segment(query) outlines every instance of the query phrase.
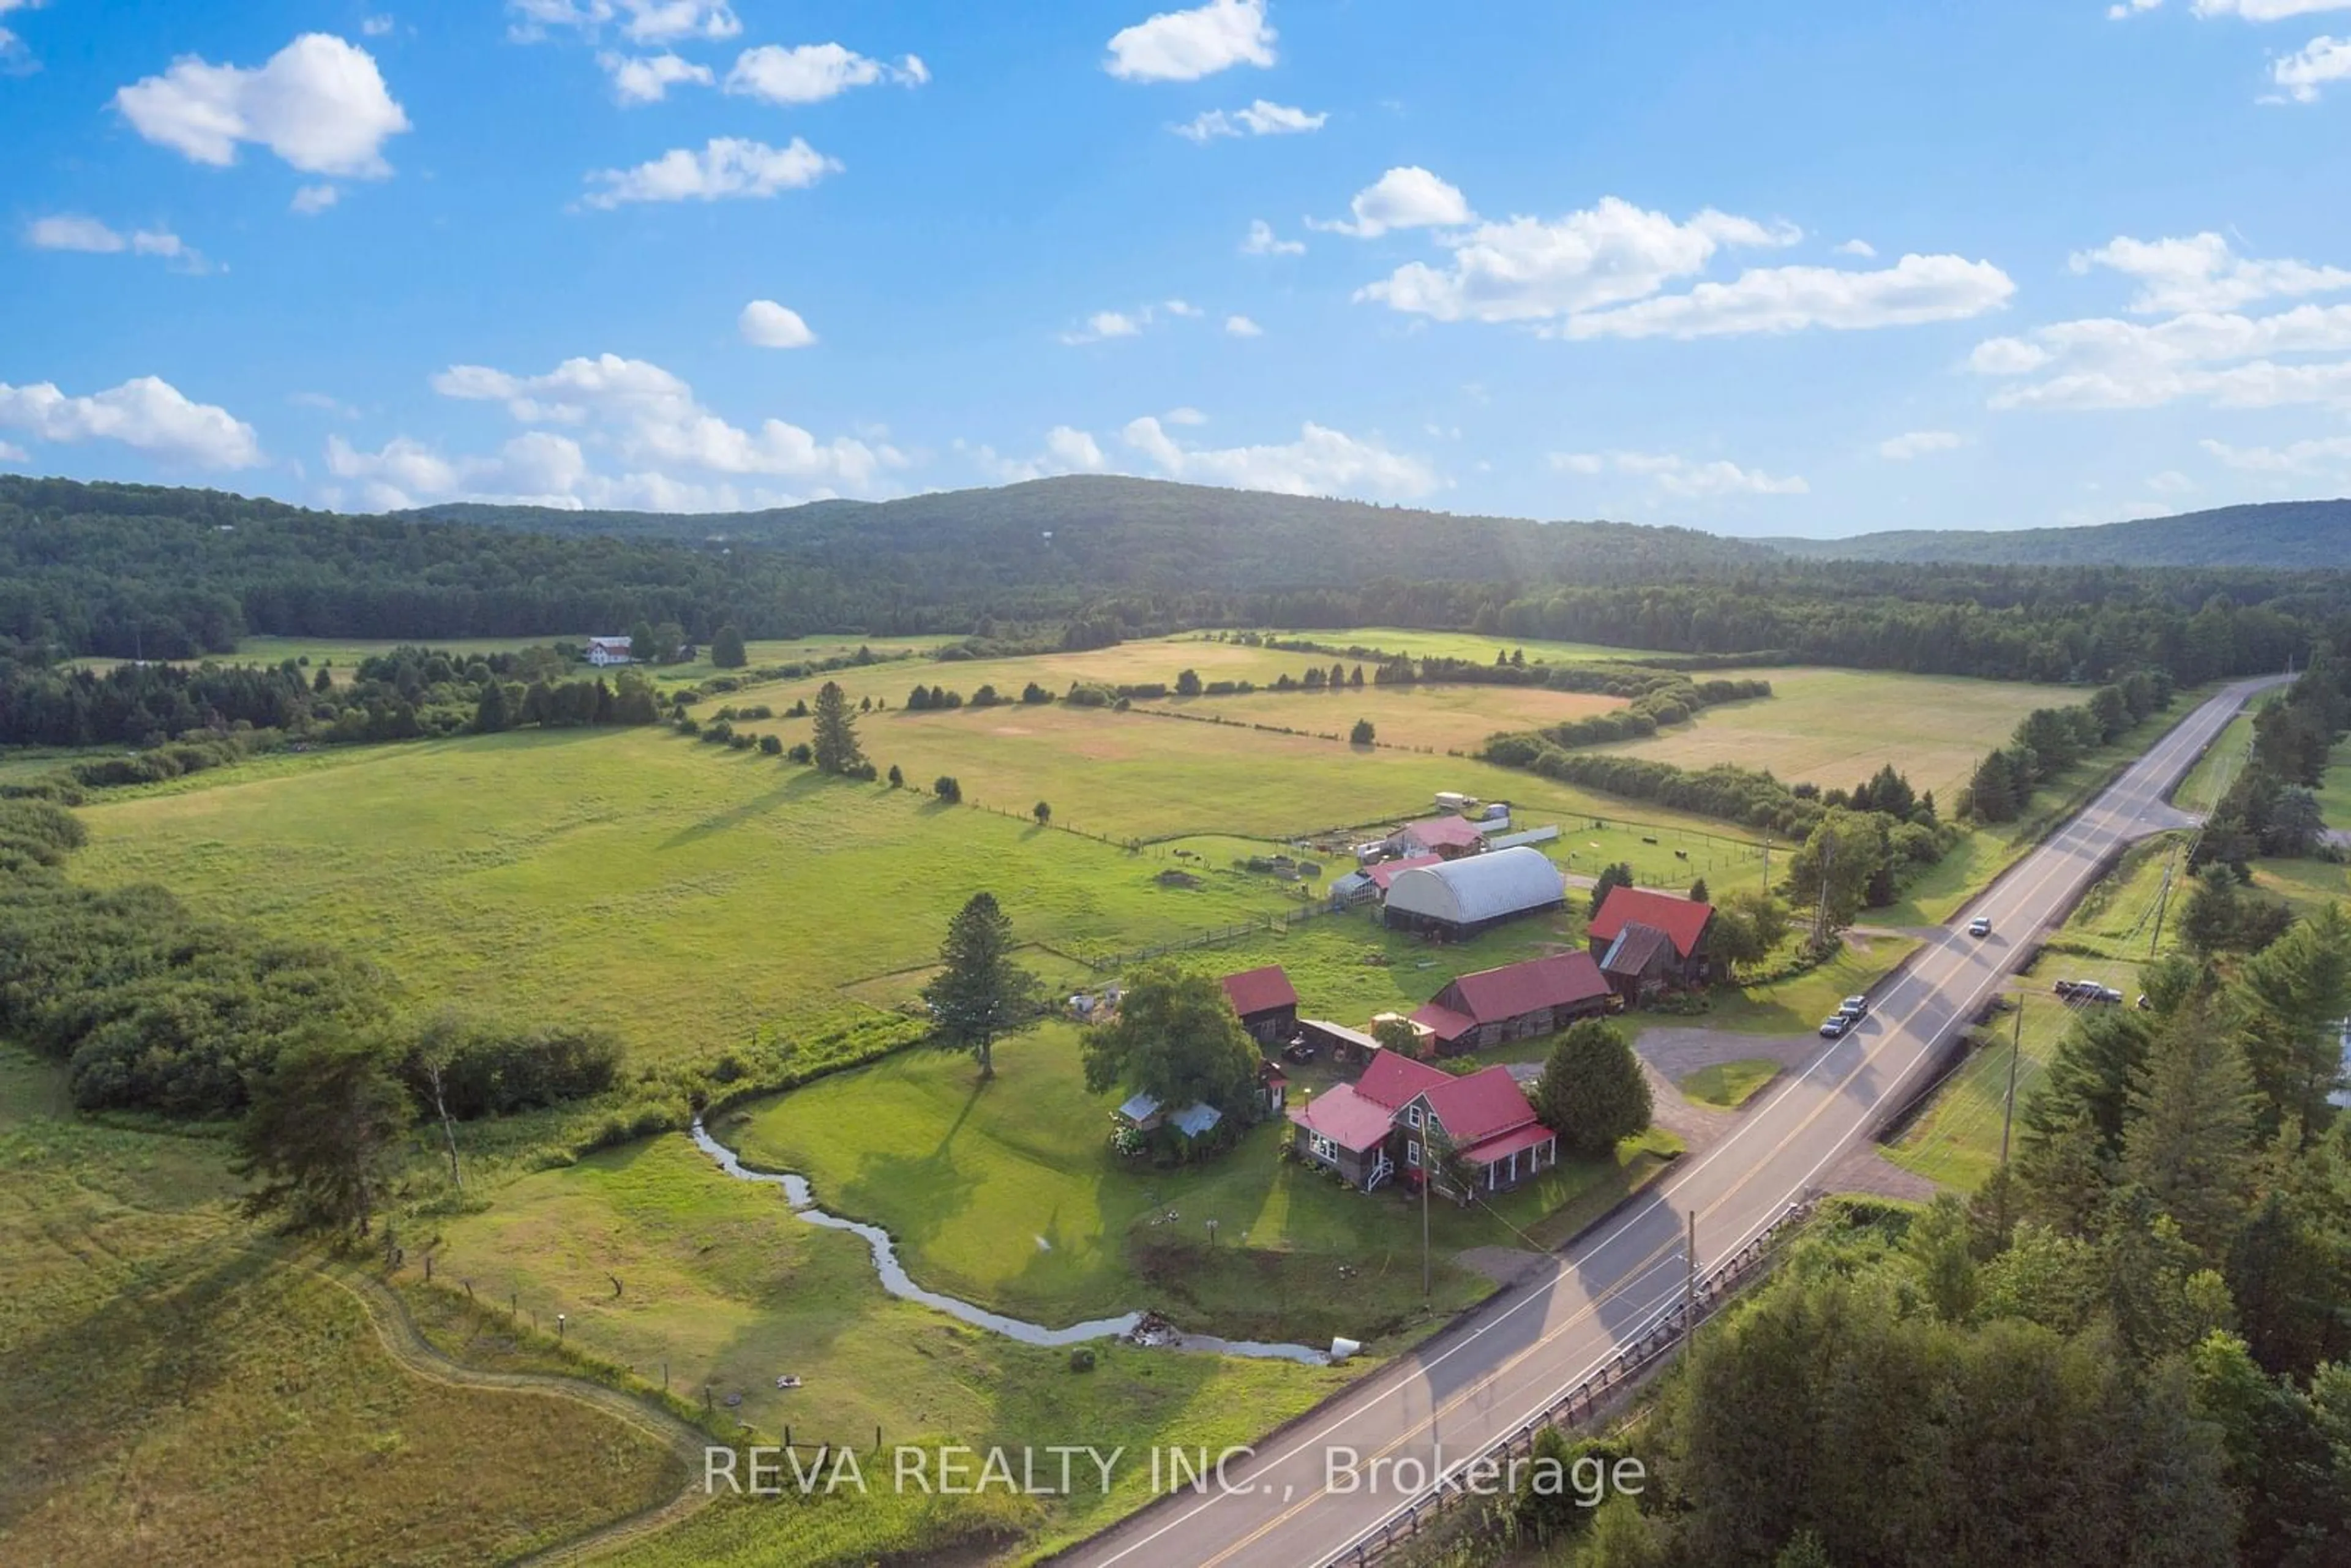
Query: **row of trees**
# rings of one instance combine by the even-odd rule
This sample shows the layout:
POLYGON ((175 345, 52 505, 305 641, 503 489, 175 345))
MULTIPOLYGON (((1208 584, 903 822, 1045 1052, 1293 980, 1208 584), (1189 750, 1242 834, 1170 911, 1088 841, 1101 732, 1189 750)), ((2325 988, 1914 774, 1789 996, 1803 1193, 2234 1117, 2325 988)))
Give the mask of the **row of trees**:
POLYGON ((2071 707, 2036 709, 2019 723, 2008 746, 1987 754, 1976 768, 1957 805, 1960 815, 1980 822, 1999 823, 2018 820, 2028 807, 2033 790, 2081 759, 2090 749, 2116 738, 2143 719, 2171 706, 2175 688, 2170 675, 2162 670, 2142 669, 2096 690, 2085 703, 2071 707))
POLYGON ((2197 846, 2195 864, 2224 863, 2244 875, 2256 856, 2300 858, 2321 852, 2328 831, 2314 787, 2322 782, 2334 747, 2351 726, 2351 693, 2346 690, 2340 656, 2323 646, 2305 672, 2281 695, 2265 702, 2255 714, 2251 755, 2218 803, 2197 846))

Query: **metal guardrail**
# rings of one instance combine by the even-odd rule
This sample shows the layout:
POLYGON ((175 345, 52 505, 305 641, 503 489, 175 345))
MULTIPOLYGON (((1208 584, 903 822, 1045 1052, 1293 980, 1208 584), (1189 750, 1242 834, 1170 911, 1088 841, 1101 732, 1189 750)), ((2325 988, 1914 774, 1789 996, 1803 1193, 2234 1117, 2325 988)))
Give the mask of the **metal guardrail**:
MULTIPOLYGON (((1538 1436, 1548 1427, 1570 1431, 1593 1421, 1625 1389, 1663 1361, 1686 1336, 1685 1312, 1690 1303, 1677 1298, 1599 1367, 1504 1437, 1449 1469, 1426 1495, 1391 1514, 1322 1563, 1323 1568, 1364 1568, 1388 1560, 1423 1537, 1439 1520, 1479 1495, 1464 1489, 1456 1479, 1481 1461, 1530 1457, 1538 1436)), ((1811 1217, 1812 1202, 1797 1202, 1697 1282, 1694 1323, 1703 1323, 1739 1290, 1769 1269, 1775 1243, 1783 1233, 1811 1217)))

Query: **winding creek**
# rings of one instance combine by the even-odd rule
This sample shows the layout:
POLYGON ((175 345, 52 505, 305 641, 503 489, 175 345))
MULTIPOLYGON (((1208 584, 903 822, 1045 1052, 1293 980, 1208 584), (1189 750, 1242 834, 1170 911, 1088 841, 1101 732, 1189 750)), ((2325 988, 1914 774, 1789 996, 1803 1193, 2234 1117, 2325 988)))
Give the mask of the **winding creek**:
MULTIPOLYGON (((893 1238, 883 1228, 834 1215, 816 1207, 808 1178, 795 1173, 761 1171, 746 1166, 737 1155, 709 1133, 697 1116, 690 1128, 694 1143, 730 1177, 779 1187, 789 1207, 803 1221, 824 1228, 852 1232, 867 1240, 878 1280, 888 1293, 937 1310, 963 1322, 1028 1344, 1050 1348, 1126 1336, 1144 1321, 1138 1311, 1113 1318, 1087 1321, 1059 1329, 1019 1320, 921 1287, 913 1281, 897 1258, 893 1238)), ((1184 1351, 1325 1364, 1329 1358, 1323 1351, 1302 1345, 1227 1340, 1208 1335, 1183 1333, 1176 1346, 1184 1351)))

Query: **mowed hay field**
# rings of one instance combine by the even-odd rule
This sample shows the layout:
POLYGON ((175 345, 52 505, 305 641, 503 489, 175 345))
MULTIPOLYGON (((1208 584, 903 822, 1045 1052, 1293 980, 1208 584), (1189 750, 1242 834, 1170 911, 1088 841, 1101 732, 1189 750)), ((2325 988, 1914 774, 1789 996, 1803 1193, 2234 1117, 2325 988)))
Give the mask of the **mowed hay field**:
POLYGON ((2007 744, 2018 722, 2035 708, 2074 706, 2088 695, 2080 688, 1820 668, 1765 668, 1719 673, 1719 679, 1761 678, 1771 682, 1773 696, 1703 709, 1692 724, 1606 748, 1696 769, 1721 763, 1770 770, 1784 780, 1849 789, 1891 760, 1921 791, 1931 789, 1947 809, 1985 753, 2007 744))
POLYGON ((383 1351, 361 1307, 337 1284, 280 1260, 229 1213, 224 1145, 211 1138, 135 1133, 89 1124, 70 1115, 57 1069, 0 1051, 0 1247, 8 1282, 0 1295, 0 1424, 9 1434, 9 1462, 0 1466, 0 1559, 12 1564, 387 1563, 457 1563, 498 1560, 558 1542, 674 1496, 685 1479, 682 1464, 663 1442, 576 1402, 550 1395, 455 1386, 409 1374, 383 1351))

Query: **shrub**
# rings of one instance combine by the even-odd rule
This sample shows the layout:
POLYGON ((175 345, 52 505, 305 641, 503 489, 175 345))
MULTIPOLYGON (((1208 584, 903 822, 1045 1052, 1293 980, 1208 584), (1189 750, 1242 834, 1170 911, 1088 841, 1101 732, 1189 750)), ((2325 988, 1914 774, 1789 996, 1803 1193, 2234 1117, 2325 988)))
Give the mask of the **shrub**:
POLYGON ((940 800, 951 803, 959 803, 963 798, 959 780, 951 775, 941 775, 934 781, 933 793, 940 800))
POLYGON ((763 754, 770 757, 778 756, 783 752, 784 747, 780 737, 773 734, 767 734, 760 737, 758 746, 763 754))

